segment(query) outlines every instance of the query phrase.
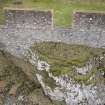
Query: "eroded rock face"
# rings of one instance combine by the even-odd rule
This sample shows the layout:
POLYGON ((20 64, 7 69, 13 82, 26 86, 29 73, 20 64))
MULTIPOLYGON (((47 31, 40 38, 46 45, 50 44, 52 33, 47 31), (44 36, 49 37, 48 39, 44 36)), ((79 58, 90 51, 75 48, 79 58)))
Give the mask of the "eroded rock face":
MULTIPOLYGON (((104 105, 105 103, 105 85, 101 83, 90 83, 86 85, 85 83, 81 83, 77 82, 72 78, 68 76, 70 75, 64 75, 54 76, 50 70, 51 66, 51 65, 48 64, 48 62, 38 59, 37 58, 37 63, 35 63, 33 64, 37 67, 37 71, 45 72, 49 73, 48 74, 47 80, 48 78, 52 78, 55 82, 56 86, 53 88, 52 88, 46 84, 44 80, 45 78, 44 76, 37 72, 36 76, 42 87, 46 95, 49 96, 52 100, 65 101, 66 105, 104 105)), ((84 75, 91 71, 92 71, 92 65, 93 67, 95 63, 91 60, 84 66, 82 67, 76 67, 75 69, 82 75, 84 75)), ((95 78, 98 78, 99 75, 94 74, 90 77, 89 77, 87 81, 92 80, 94 81, 95 78)), ((33 55, 35 55, 35 54, 31 52, 31 61, 35 62, 34 59, 35 59, 33 55)))

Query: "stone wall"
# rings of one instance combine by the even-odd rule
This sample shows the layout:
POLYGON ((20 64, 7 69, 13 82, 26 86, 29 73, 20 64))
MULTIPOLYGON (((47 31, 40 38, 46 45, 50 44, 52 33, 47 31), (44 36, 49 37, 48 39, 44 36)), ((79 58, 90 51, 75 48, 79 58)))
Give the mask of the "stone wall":
POLYGON ((6 50, 10 52, 15 55, 19 55, 19 56, 24 54, 26 50, 36 42, 49 41, 59 42, 63 42, 69 44, 76 44, 87 45, 93 47, 100 47, 98 48, 102 47, 105 48, 105 31, 76 31, 72 29, 71 30, 63 29, 56 29, 51 31, 49 30, 36 30, 28 28, 24 29, 20 28, 10 28, 4 27, 6 28, 1 28, 0 31, 0 42, 4 44, 5 44, 5 46, 6 50))
POLYGON ((30 10, 16 9, 5 9, 6 25, 9 27, 27 28, 42 29, 40 30, 45 29, 52 29, 52 12, 50 11, 38 11, 32 10, 28 9, 30 10))
MULTIPOLYGON (((87 45, 93 47, 98 47, 105 48, 105 32, 104 28, 101 30, 96 30, 98 31, 91 29, 87 30, 87 29, 82 30, 78 29, 78 30, 71 28, 62 28, 58 27, 52 28, 52 17, 51 12, 37 12, 33 11, 17 10, 6 10, 6 15, 7 21, 6 25, 2 26, 0 26, 0 48, 4 48, 11 53, 17 56, 23 55, 27 49, 31 46, 36 42, 47 41, 62 42, 70 44, 76 44, 87 45), (39 27, 41 26, 39 25, 43 23, 43 22, 39 24, 36 25, 33 21, 34 19, 41 20, 38 18, 34 18, 38 16, 41 17, 45 16, 47 20, 44 24, 44 26, 39 27), (48 23, 49 23, 47 26, 46 25, 48 23), (50 27, 47 27, 48 26, 50 27), (34 28, 35 27, 37 28, 34 28)), ((79 25, 78 26, 79 28, 79 25)))
POLYGON ((92 12, 94 13, 84 12, 75 12, 74 15, 74 19, 73 28, 81 30, 87 30, 98 31, 105 30, 105 13, 96 13, 92 12))

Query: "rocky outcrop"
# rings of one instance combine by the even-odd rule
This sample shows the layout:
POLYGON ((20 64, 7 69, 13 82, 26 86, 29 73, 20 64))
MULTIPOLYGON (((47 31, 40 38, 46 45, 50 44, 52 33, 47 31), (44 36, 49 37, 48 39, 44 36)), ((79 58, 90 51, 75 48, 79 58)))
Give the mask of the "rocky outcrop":
MULTIPOLYGON (((85 82, 80 83, 78 82, 67 74, 63 74, 58 76, 54 76, 50 69, 51 69, 51 65, 47 62, 40 59, 37 54, 33 53, 31 50, 29 51, 31 55, 30 58, 28 58, 31 62, 37 69, 36 75, 38 80, 40 83, 43 89, 45 94, 51 98, 52 100, 63 101, 64 101, 66 105, 104 105, 105 103, 105 96, 104 92, 105 90, 105 86, 104 84, 100 82, 100 84, 98 81, 94 82, 94 81, 97 77, 97 81, 99 79, 99 75, 103 76, 97 71, 95 74, 95 72, 85 81, 88 81, 93 80, 88 84, 83 83, 85 82), (56 85, 53 88, 44 81, 44 79, 50 79, 48 78, 52 78, 54 81, 56 85), (46 78, 40 73, 48 73, 47 77, 46 78)), ((85 63, 85 65, 81 67, 75 66, 75 71, 81 75, 83 75, 87 76, 88 73, 93 71, 93 69, 96 63, 95 59, 94 57, 92 61, 92 59, 85 63)), ((75 73, 74 76, 76 75, 75 73)))

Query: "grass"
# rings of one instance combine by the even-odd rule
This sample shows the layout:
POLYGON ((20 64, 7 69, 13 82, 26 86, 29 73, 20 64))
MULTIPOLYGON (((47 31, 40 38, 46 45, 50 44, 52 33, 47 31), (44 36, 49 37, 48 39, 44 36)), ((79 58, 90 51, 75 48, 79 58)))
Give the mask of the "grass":
POLYGON ((43 80, 46 85, 47 86, 48 86, 52 89, 54 89, 56 87, 56 83, 55 80, 54 80, 48 76, 48 72, 44 71, 39 71, 41 72, 37 72, 43 76, 43 80))
MULTIPOLYGON (((35 82, 38 80, 33 80, 35 79, 35 75, 34 74, 34 79, 33 79, 33 75, 27 75, 27 70, 25 71, 21 68, 23 67, 19 65, 17 61, 16 63, 16 60, 19 61, 17 60, 21 61, 22 65, 23 63, 24 65, 25 70, 27 66, 26 67, 27 63, 24 63, 24 60, 20 60, 17 58, 4 51, 1 51, 0 49, 0 81, 2 81, 7 84, 5 86, 3 89, 5 94, 7 95, 10 90, 11 90, 12 86, 17 86, 18 83, 19 85, 17 89, 17 94, 28 94, 34 90, 35 88, 39 88, 40 86, 38 82, 35 82)), ((29 69, 29 71, 33 71, 33 68, 32 70, 31 65, 28 64, 28 66, 30 66, 29 69)))
MULTIPOLYGON (((74 76, 74 80, 80 83, 82 83, 82 82, 86 84, 89 84, 91 81, 92 80, 89 80, 91 76, 92 78, 93 74, 94 76, 97 71, 98 70, 94 67, 93 69, 92 67, 92 70, 86 74, 84 75, 79 75, 79 74, 74 76)), ((93 80, 92 81, 92 83, 95 83, 97 81, 93 80)))
MULTIPOLYGON (((88 0, 42 0, 44 1, 40 0, 22 0, 23 2, 23 4, 19 6, 17 6, 13 4, 13 0, 8 0, 8 2, 6 3, 2 3, 2 7, 8 6, 9 7, 17 7, 21 8, 19 7, 26 8, 34 8, 40 10, 38 9, 42 10, 44 9, 46 10, 53 9, 54 17, 53 15, 54 19, 54 24, 58 26, 65 27, 69 27, 71 26, 73 17, 72 16, 74 11, 78 10, 91 11, 91 10, 94 11, 105 11, 105 1, 101 0, 90 0, 92 1, 88 0)), ((0 15, 0 21, 2 21, 2 15, 0 15)), ((3 9, 2 8, 0 14, 2 14, 3 9)))
POLYGON ((92 60, 95 56, 100 55, 105 51, 104 49, 92 48, 87 46, 79 45, 71 45, 62 43, 48 42, 41 42, 43 43, 38 43, 36 44, 31 48, 33 52, 37 53, 39 57, 39 59, 47 61, 50 65, 50 72, 55 76, 57 76, 67 74, 76 81, 80 82, 84 82, 88 81, 88 80, 96 71, 96 69, 92 69, 91 72, 90 72, 85 75, 80 75, 75 72, 74 67, 75 66, 81 67, 85 65, 86 63, 91 57, 92 60))
MULTIPOLYGON (((11 94, 15 95, 15 99, 16 98, 19 96, 25 96, 27 99, 28 104, 24 102, 25 100, 21 102, 26 104, 28 105, 32 105, 31 102, 36 105, 36 104, 45 105, 53 105, 51 101, 48 97, 46 97, 40 85, 35 76, 35 75, 31 74, 31 72, 34 73, 31 71, 34 71, 33 67, 28 63, 30 62, 26 62, 22 59, 19 59, 4 51, 0 50, 0 105, 2 105, 6 102, 6 98, 11 94), (15 90, 16 88, 16 92, 15 90)), ((18 101, 17 99, 16 104, 21 104, 19 100, 18 101)))
POLYGON ((40 105, 56 105, 54 104, 53 104, 51 100, 48 100, 50 99, 43 94, 43 90, 39 89, 36 89, 31 93, 29 98, 35 102, 35 105, 39 104, 40 105))

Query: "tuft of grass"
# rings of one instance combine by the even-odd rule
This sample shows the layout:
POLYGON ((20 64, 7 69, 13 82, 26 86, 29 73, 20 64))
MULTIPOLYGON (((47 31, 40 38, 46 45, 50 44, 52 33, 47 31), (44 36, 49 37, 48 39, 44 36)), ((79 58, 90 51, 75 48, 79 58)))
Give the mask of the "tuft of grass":
MULTIPOLYGON (((85 75, 81 75, 77 74, 75 70, 74 71, 74 66, 76 66, 80 67, 85 66, 86 62, 98 55, 101 55, 104 51, 105 53, 105 50, 104 49, 92 48, 87 46, 81 45, 73 45, 57 42, 59 43, 51 42, 43 42, 39 43, 36 43, 32 48, 31 46, 32 51, 38 54, 39 58, 39 59, 47 61, 50 65, 50 72, 55 76, 57 76, 67 74, 76 81, 80 83, 84 82, 87 83, 87 82, 92 75, 96 73, 96 69, 92 68, 91 72, 90 72, 85 75)), ((45 75, 47 76, 43 76, 46 78, 48 78, 48 75, 45 75)))
POLYGON ((78 82, 79 83, 83 83, 87 84, 91 82, 92 81, 92 83, 94 83, 96 82, 92 80, 89 80, 90 78, 91 77, 96 74, 97 70, 95 67, 93 67, 90 72, 89 72, 85 75, 79 75, 79 74, 74 76, 74 80, 78 82))
POLYGON ((52 89, 54 89, 56 87, 56 83, 54 79, 53 81, 53 79, 49 77, 48 72, 44 71, 39 71, 41 72, 37 72, 43 76, 43 79, 44 83, 52 89))
POLYGON ((90 47, 81 45, 71 45, 63 43, 57 42, 59 43, 51 42, 42 42, 44 43, 39 43, 34 45, 32 48, 32 50, 37 52, 39 54, 39 58, 43 59, 44 61, 44 59, 50 63, 48 64, 62 65, 62 64, 66 66, 71 65, 83 66, 85 62, 89 59, 89 57, 93 56, 93 51, 90 47))

